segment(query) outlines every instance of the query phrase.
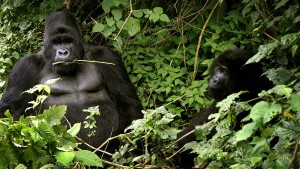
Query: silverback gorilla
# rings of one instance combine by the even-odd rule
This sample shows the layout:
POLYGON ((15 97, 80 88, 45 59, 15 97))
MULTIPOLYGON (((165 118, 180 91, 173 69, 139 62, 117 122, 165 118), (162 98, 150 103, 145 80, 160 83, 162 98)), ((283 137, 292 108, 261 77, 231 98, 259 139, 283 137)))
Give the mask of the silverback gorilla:
MULTIPOLYGON (((180 133, 178 135, 178 139, 193 130, 195 126, 200 125, 207 122, 209 114, 218 112, 216 107, 216 103, 224 99, 229 95, 240 91, 245 90, 249 91, 248 93, 241 95, 240 99, 246 101, 250 99, 255 98, 259 92, 272 86, 271 82, 266 78, 262 76, 263 71, 260 64, 256 63, 245 65, 249 58, 254 55, 250 52, 245 50, 237 49, 229 49, 218 56, 212 63, 209 70, 209 74, 210 76, 208 84, 208 95, 215 100, 209 107, 203 110, 199 113, 194 115, 188 126, 180 133)), ((194 165, 193 160, 196 156, 188 151, 182 153, 181 158, 182 162, 180 164, 182 168, 192 168, 194 165)), ((195 135, 191 134, 178 142, 179 146, 181 147, 185 144, 191 141, 195 141, 196 139, 195 135)))
MULTIPOLYGON (((88 138, 87 134, 88 130, 82 127, 78 136, 88 143, 95 147, 99 146, 109 137, 122 133, 127 126, 131 124, 132 120, 142 117, 141 111, 142 107, 137 95, 134 87, 130 81, 129 77, 120 57, 115 54, 108 48, 95 46, 82 42, 81 33, 74 17, 70 14, 66 12, 55 12, 46 18, 46 26, 44 36, 44 46, 40 52, 21 58, 15 65, 9 77, 7 89, 2 98, 0 104, 0 112, 2 117, 5 110, 9 109, 15 119, 17 119, 24 114, 29 101, 35 99, 33 95, 21 93, 37 84, 41 84, 50 79, 60 78, 62 79, 51 85, 51 94, 42 105, 42 111, 52 105, 67 105, 67 112, 66 117, 71 124, 82 122, 88 114, 82 110, 92 106, 99 106, 101 115, 96 117, 97 125, 95 136, 88 138), (114 64, 102 64, 93 62, 84 62, 79 64, 74 61, 82 60, 108 62, 114 64)), ((25 112, 28 114, 34 115, 34 112, 25 112)))

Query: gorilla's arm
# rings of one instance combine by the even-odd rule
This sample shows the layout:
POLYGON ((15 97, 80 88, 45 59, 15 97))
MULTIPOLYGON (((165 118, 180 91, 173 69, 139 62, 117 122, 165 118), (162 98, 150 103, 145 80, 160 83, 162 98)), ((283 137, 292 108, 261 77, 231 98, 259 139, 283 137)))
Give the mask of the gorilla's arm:
MULTIPOLYGON (((177 137, 178 139, 185 135, 191 131, 195 129, 195 126, 200 125, 201 125, 207 122, 208 120, 209 115, 216 112, 218 110, 216 107, 216 101, 214 101, 209 107, 194 115, 194 116, 189 123, 189 124, 182 132, 178 133, 177 137)), ((179 147, 181 147, 185 145, 185 144, 189 142, 194 141, 196 140, 195 133, 191 133, 193 134, 190 134, 179 141, 178 142, 179 147)))
POLYGON ((121 118, 124 120, 120 122, 121 127, 119 128, 124 128, 131 124, 133 118, 134 119, 141 118, 142 116, 141 109, 142 111, 142 106, 136 92, 136 90, 129 78, 128 74, 120 56, 116 55, 110 48, 102 47, 88 46, 90 52, 86 55, 89 59, 98 61, 112 63, 116 65, 102 64, 97 64, 98 70, 103 76, 105 80, 105 86, 112 100, 116 101, 116 106, 122 117, 129 117, 127 118, 121 118))
POLYGON ((19 113, 24 113, 24 111, 29 101, 33 100, 33 95, 25 93, 21 93, 37 84, 38 80, 38 75, 44 63, 42 58, 40 56, 36 55, 32 55, 21 58, 17 63, 16 63, 12 71, 9 76, 8 82, 7 89, 0 102, 0 117, 3 117, 3 112, 9 108, 10 112, 14 114, 14 117, 18 117, 22 114, 19 113))

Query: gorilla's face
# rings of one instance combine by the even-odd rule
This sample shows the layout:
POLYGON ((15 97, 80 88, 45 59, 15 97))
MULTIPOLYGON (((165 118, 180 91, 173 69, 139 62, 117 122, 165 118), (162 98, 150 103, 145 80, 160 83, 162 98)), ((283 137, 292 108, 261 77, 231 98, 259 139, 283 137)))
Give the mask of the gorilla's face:
POLYGON ((220 100, 231 93, 235 87, 235 78, 230 71, 229 67, 228 66, 224 64, 218 63, 219 64, 215 64, 214 67, 211 68, 210 73, 210 77, 208 87, 208 95, 217 100, 220 100))
POLYGON ((230 49, 220 54, 212 63, 209 70, 209 75, 210 75, 208 87, 208 95, 218 101, 222 100, 227 96, 242 89, 249 89, 243 85, 243 81, 248 82, 243 79, 247 79, 248 74, 253 72, 253 69, 249 72, 245 72, 241 69, 245 63, 252 55, 250 52, 244 50, 236 49, 230 49))
POLYGON ((78 59, 82 59, 84 54, 82 41, 78 26, 77 27, 76 21, 66 17, 61 16, 57 18, 51 15, 46 19, 46 28, 44 38, 44 55, 46 59, 52 64, 52 68, 55 73, 64 75, 73 74, 76 70, 76 64, 73 62, 78 59))

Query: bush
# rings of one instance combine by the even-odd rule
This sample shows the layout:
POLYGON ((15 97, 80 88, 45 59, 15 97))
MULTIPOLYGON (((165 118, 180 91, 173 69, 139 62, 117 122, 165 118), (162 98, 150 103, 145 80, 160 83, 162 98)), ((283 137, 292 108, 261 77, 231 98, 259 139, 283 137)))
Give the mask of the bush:
MULTIPOLYGON (((259 62, 264 66, 265 74, 274 84, 275 88, 263 92, 255 99, 259 101, 251 107, 247 102, 239 102, 238 95, 234 95, 220 103, 220 111, 212 115, 209 123, 197 127, 196 133, 199 140, 186 145, 184 149, 191 149, 199 156, 195 159, 197 167, 216 168, 284 168, 299 168, 298 156, 299 132, 299 79, 299 31, 300 11, 298 1, 292 0, 276 0, 266 1, 262 0, 224 1, 219 0, 213 1, 157 1, 105 0, 101 2, 76 0, 72 1, 67 0, 63 1, 28 1, 24 0, 14 1, 6 0, 1 4, 0 19, 0 68, 0 85, 3 93, 8 73, 15 62, 21 56, 38 51, 41 45, 44 19, 51 11, 67 8, 76 16, 83 29, 83 34, 86 41, 111 47, 120 53, 145 109, 144 118, 136 121, 128 128, 127 139, 117 152, 113 156, 112 161, 116 164, 126 166, 155 167, 175 167, 178 155, 175 136, 180 129, 184 128, 193 114, 201 110, 211 104, 211 100, 205 96, 207 86, 208 68, 212 60, 222 52, 230 48, 238 47, 254 51, 256 53, 247 63, 259 62), (238 130, 232 130, 236 115, 245 111, 250 113, 242 122, 242 127, 238 130), (217 127, 217 132, 212 138, 206 137, 212 127, 217 127), (127 155, 137 149, 141 154, 127 155)), ((11 118, 6 118, 6 127, 24 124, 21 120, 14 125, 11 118)), ((31 166, 40 162, 22 159, 27 162, 22 164, 31 166)), ((21 157, 18 153, 13 156, 4 156, 11 161, 13 157, 21 157)), ((4 139, 5 145, 13 143, 8 140, 4 139)), ((51 158, 50 163, 58 159, 51 158)), ((20 151, 12 148, 12 152, 20 151)))

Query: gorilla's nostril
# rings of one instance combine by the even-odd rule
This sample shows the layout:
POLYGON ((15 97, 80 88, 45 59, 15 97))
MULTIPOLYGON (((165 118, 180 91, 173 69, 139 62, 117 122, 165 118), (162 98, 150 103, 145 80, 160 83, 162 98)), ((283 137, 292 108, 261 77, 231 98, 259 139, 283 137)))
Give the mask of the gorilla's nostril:
POLYGON ((59 57, 68 57, 69 55, 69 51, 66 49, 58 49, 56 55, 59 57))

